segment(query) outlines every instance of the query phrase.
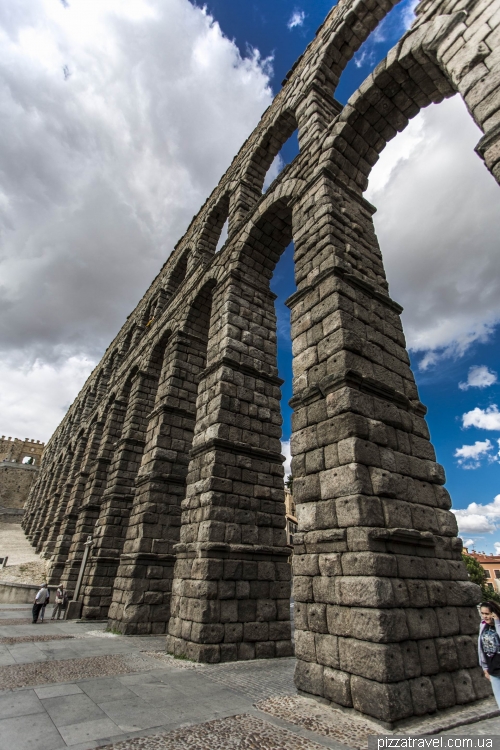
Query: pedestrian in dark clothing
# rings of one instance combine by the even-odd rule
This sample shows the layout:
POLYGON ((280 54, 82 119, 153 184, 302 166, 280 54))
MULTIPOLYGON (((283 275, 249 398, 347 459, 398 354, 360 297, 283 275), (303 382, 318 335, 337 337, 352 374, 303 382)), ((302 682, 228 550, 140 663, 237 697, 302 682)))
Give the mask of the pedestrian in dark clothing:
POLYGON ((490 681, 497 704, 500 706, 500 607, 495 602, 487 601, 480 604, 481 616, 481 623, 479 633, 478 646, 479 660, 484 672, 486 678, 490 681))
POLYGON ((44 583, 36 595, 34 601, 32 613, 33 617, 32 624, 36 624, 41 610, 46 604, 48 590, 47 589, 47 585, 48 584, 44 583))
POLYGON ((44 603, 40 611, 40 622, 42 623, 44 622, 45 612, 46 605, 49 603, 50 599, 50 591, 47 586, 46 591, 46 598, 44 603))

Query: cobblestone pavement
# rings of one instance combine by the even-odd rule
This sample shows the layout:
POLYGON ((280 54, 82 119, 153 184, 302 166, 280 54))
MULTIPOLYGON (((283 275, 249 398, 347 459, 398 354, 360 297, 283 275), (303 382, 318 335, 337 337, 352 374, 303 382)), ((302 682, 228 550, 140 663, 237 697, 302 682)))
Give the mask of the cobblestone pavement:
MULTIPOLYGON (((0 750, 57 750, 70 747, 74 750, 88 750, 105 747, 117 750, 254 750, 315 750, 326 747, 335 750, 365 747, 368 733, 381 731, 377 727, 296 694, 293 680, 294 658, 210 665, 202 665, 176 659, 164 653, 164 637, 125 637, 105 632, 106 623, 50 622, 36 628, 24 620, 19 626, 5 625, 11 619, 4 616, 16 608, 0 606, 0 718, 0 750)), ((461 726, 450 734, 500 734, 500 717, 461 726)), ((474 710, 469 708, 468 721, 475 722, 474 710)), ((426 724, 433 732, 433 721, 426 724)))
POLYGON ((206 750, 210 748, 221 750, 281 750, 321 750, 322 746, 282 728, 277 727, 252 715, 242 715, 204 723, 195 727, 182 728, 163 735, 154 735, 148 738, 138 738, 106 746, 105 750, 206 750))
POLYGON ((256 708, 323 736, 334 738, 351 747, 358 748, 368 746, 368 737, 383 733, 383 731, 371 723, 360 720, 353 720, 352 716, 341 711, 324 706, 314 700, 298 696, 286 696, 284 697, 275 697, 260 701, 256 704, 256 708))
POLYGON ((5 688, 10 689, 57 683, 96 677, 104 677, 128 674, 132 672, 143 671, 155 666, 149 659, 138 654, 128 655, 117 654, 113 655, 102 655, 77 659, 49 660, 0 667, 0 684, 5 688))

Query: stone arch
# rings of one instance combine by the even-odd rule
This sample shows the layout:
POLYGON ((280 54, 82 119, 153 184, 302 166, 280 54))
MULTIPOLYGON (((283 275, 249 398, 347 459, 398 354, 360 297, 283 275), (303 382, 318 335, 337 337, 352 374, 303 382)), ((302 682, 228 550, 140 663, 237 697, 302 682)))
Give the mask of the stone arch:
POLYGON ((257 191, 261 194, 263 187, 266 175, 274 159, 278 154, 282 147, 298 128, 298 123, 294 112, 289 109, 284 109, 262 136, 252 156, 244 174, 243 179, 257 191))
POLYGON ((185 319, 179 329, 184 333, 193 335, 205 341, 208 339, 212 301, 212 294, 217 282, 213 278, 204 283, 202 287, 197 293, 193 300, 190 304, 185 315, 185 319))
POLYGON ((200 260, 206 263, 213 257, 224 225, 229 215, 229 192, 224 192, 216 201, 210 210, 202 226, 196 245, 196 249, 192 256, 194 262, 200 260))
POLYGON ((132 323, 125 334, 120 346, 119 353, 122 358, 126 356, 131 347, 132 341, 134 337, 135 327, 136 329, 135 323, 132 323))
MULTIPOLYGON (((462 82, 468 76, 472 82, 481 75, 484 57, 477 55, 467 64, 462 48, 459 63, 446 54, 454 38, 465 32, 464 11, 440 17, 419 26, 400 41, 381 62, 352 96, 337 119, 324 143, 321 163, 331 169, 337 179, 358 192, 367 189, 370 172, 387 142, 397 135, 420 110, 432 103, 437 103, 460 92, 470 113, 479 127, 485 132, 487 109, 482 112, 474 105, 476 96, 474 87, 468 89, 462 82)), ((476 149, 499 182, 500 178, 498 163, 498 129, 492 121, 489 129, 492 133, 482 138, 476 149)), ((494 77, 499 73, 491 68, 481 79, 482 88, 494 90, 494 77)))
POLYGON ((238 254, 238 264, 245 268, 245 272, 261 280, 263 277, 269 281, 272 277, 276 265, 283 251, 292 240, 293 231, 292 226, 293 205, 298 199, 304 188, 304 182, 300 180, 287 180, 278 186, 262 200, 257 213, 247 225, 240 240, 238 254))
POLYGON ((102 399, 106 392, 107 387, 112 371, 111 366, 110 368, 111 360, 110 363, 104 366, 102 366, 97 375, 94 388, 95 394, 95 403, 98 403, 102 399))
POLYGON ((282 147, 298 128, 298 121, 293 110, 287 108, 279 113, 275 119, 263 133, 248 161, 241 178, 231 196, 230 217, 231 226, 238 225, 261 198, 266 175, 274 159, 278 154, 282 147))
POLYGON ((95 386, 89 389, 85 395, 82 402, 81 411, 80 410, 82 420, 86 420, 92 411, 93 408, 96 401, 96 392, 95 386))
MULTIPOLYGON (((343 15, 341 21, 330 37, 330 41, 322 47, 315 65, 315 82, 332 97, 340 79, 342 73, 350 60, 373 31, 400 0, 383 0, 372 5, 366 3, 362 0, 355 0, 355 2, 349 2, 339 3, 331 14, 332 21, 338 19, 337 8, 343 15)), ((324 28, 326 35, 331 27, 327 18, 322 26, 318 31, 319 35, 324 28)))
POLYGON ((188 264, 191 252, 189 247, 183 250, 170 271, 167 276, 160 293, 163 301, 165 307, 175 295, 186 276, 188 264))
POLYGON ((145 306, 143 310, 142 317, 142 325, 146 328, 150 327, 153 323, 154 317, 157 301, 157 295, 153 295, 149 300, 145 306))
POLYGON ((159 378, 160 376, 163 363, 163 358, 166 346, 171 334, 171 330, 167 330, 162 333, 157 342, 153 344, 152 348, 148 350, 142 368, 146 372, 155 378, 159 378))

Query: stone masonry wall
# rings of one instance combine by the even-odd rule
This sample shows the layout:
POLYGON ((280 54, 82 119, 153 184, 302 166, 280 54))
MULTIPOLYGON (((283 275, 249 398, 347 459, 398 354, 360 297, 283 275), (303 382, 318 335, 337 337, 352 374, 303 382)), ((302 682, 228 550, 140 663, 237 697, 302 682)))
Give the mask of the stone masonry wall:
POLYGON ((4 462, 0 464, 0 506, 4 508, 13 508, 20 509, 24 507, 29 494, 30 488, 38 472, 38 469, 29 465, 17 464, 4 462))
POLYGON ((479 669, 474 645, 480 589, 468 581, 442 467, 437 464, 406 348, 398 303, 391 299, 372 219, 375 209, 362 197, 372 168, 384 147, 423 107, 459 93, 484 134, 475 151, 499 182, 500 173, 500 0, 421 0, 414 23, 343 108, 334 98, 336 86, 349 60, 394 4, 391 0, 339 0, 283 83, 282 88, 84 386, 45 449, 42 468, 30 493, 22 526, 33 545, 51 560, 51 583, 62 581, 73 591, 88 534, 95 539, 82 590, 85 618, 109 617, 110 625, 124 633, 167 633, 167 650, 204 663, 290 655, 290 550, 286 542, 281 436, 280 389, 276 358, 276 318, 269 283, 282 252, 293 239, 296 291, 290 299, 293 354, 293 405, 292 463, 299 532, 294 534, 293 587, 296 604, 296 685, 302 691, 393 724, 410 717, 478 700, 491 692, 479 669), (265 175, 281 145, 297 129, 300 152, 263 194, 265 175), (228 239, 217 253, 217 241, 228 218, 228 239))
POLYGON ((27 438, 23 440, 16 438, 1 436, 0 441, 0 462, 6 461, 22 463, 24 459, 31 458, 34 465, 39 465, 41 460, 45 444, 38 440, 34 440, 27 438))

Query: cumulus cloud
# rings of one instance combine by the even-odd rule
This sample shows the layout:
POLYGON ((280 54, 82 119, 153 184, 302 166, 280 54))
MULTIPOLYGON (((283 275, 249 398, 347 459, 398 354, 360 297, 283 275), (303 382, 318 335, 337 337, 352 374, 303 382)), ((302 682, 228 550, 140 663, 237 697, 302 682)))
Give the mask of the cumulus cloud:
POLYGON ((465 469, 475 469, 480 467, 481 463, 481 459, 490 454, 493 449, 493 445, 489 439, 484 440, 486 441, 477 441, 472 445, 463 445, 461 448, 457 448, 454 455, 458 460, 458 464, 462 466, 465 469))
POLYGON ((472 387, 485 388, 497 383, 497 373, 489 370, 487 366, 474 366, 469 369, 467 381, 459 383, 459 388, 462 390, 466 390, 472 387))
POLYGON ((474 548, 475 542, 475 540, 471 539, 469 539, 463 542, 465 548, 474 548))
POLYGON ((453 510, 457 519, 460 534, 473 534, 494 533, 498 528, 498 524, 500 520, 500 495, 497 495, 491 503, 484 505, 473 503, 469 504, 466 509, 457 510, 453 510))
POLYGON ((463 414, 462 419, 463 428, 474 427, 489 430, 500 430, 500 413, 496 404, 492 404, 492 405, 484 409, 477 407, 470 411, 463 414))
POLYGON ((295 10, 289 20, 287 24, 288 29, 294 29, 292 28, 303 26, 305 19, 305 12, 300 10, 295 10))
POLYGON ((291 455, 290 440, 285 441, 281 441, 281 445, 282 455, 285 456, 284 468, 285 474, 285 480, 291 473, 291 455))
POLYGON ((6 363, 0 361, 0 399, 1 429, 2 434, 15 437, 38 439, 47 442, 81 388, 94 364, 83 356, 72 356, 56 364, 43 363, 39 359, 32 364, 28 364, 21 358, 14 367, 12 362, 6 363))
POLYGON ((473 342, 485 342, 500 320, 500 255, 497 250, 500 233, 500 212, 493 209, 498 203, 498 185, 473 150, 482 134, 469 115, 459 95, 425 109, 411 121, 408 127, 388 144, 372 172, 367 197, 378 209, 374 219, 384 259, 392 296, 404 306, 403 321, 409 348, 423 355, 419 366, 425 369, 444 356, 461 356, 473 342))
POLYGON ((500 542, 495 542, 494 545, 495 553, 498 555, 500 555, 500 542))
POLYGON ((43 400, 55 396, 53 411, 27 432, 35 438, 58 421, 74 387, 73 396, 150 283, 195 214, 273 98, 269 85, 270 61, 261 60, 256 50, 243 57, 206 11, 185 0, 114 0, 58 2, 51 0, 7 0, 0 5, 0 111, 2 115, 0 213, 0 350, 5 380, 11 396, 2 388, 1 430, 16 434, 26 432, 28 415, 16 409, 25 389, 43 400), (9 370, 20 372, 17 385, 8 375, 9 370), (59 399, 49 383, 61 382, 59 399))

